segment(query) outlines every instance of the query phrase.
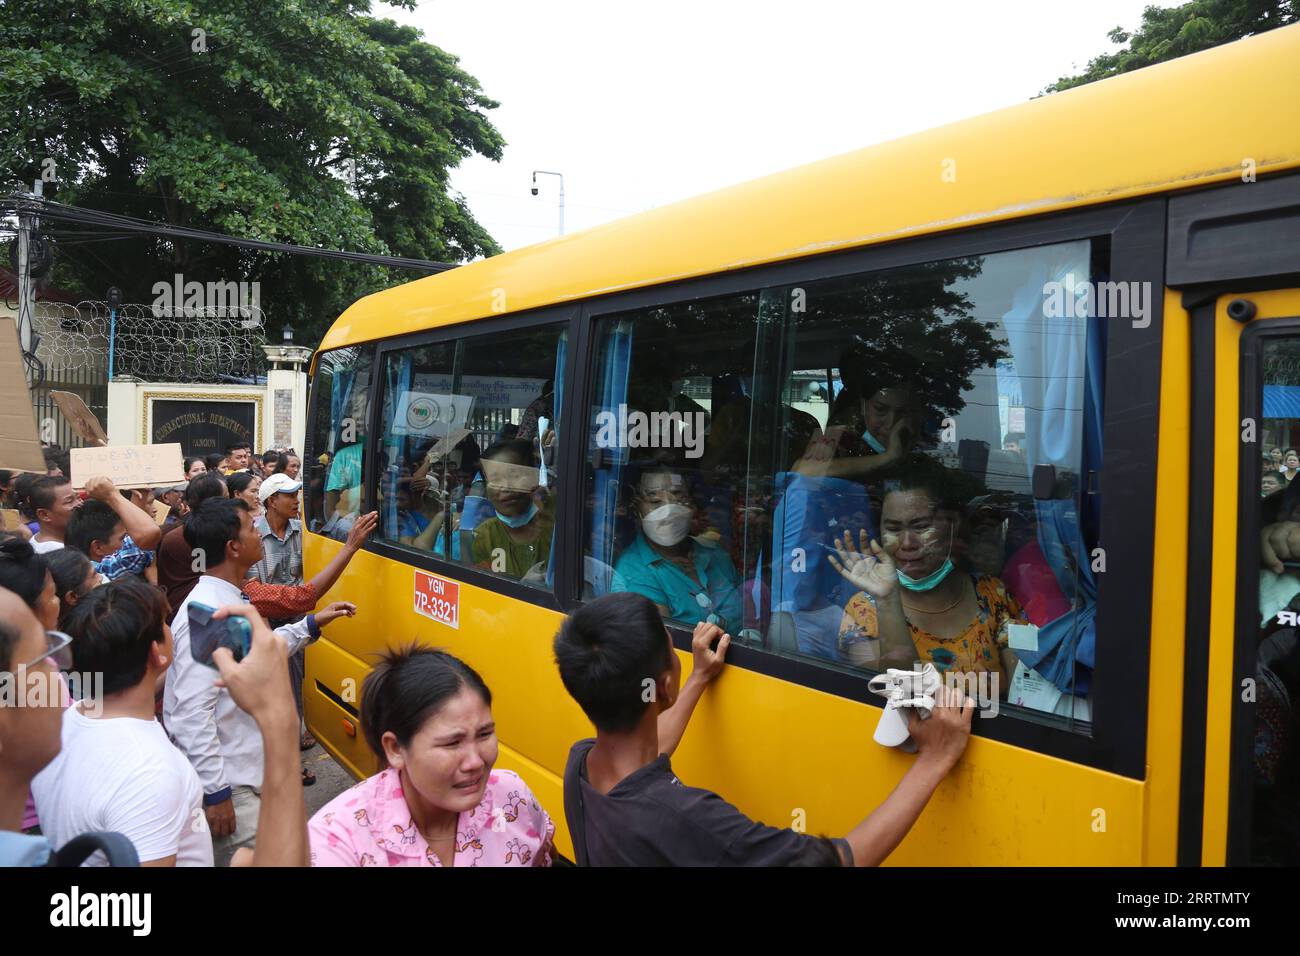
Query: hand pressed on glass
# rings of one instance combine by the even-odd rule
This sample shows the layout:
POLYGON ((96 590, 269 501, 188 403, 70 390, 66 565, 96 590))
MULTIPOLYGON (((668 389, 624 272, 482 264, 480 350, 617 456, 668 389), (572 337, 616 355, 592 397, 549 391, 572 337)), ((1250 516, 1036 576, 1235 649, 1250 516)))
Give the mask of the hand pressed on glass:
POLYGON ((859 530, 859 545, 855 550, 850 533, 846 530, 843 534, 843 542, 837 538, 833 540, 838 559, 835 555, 828 555, 829 562, 845 579, 877 600, 885 599, 896 591, 898 579, 893 559, 877 540, 869 540, 865 530, 859 530))

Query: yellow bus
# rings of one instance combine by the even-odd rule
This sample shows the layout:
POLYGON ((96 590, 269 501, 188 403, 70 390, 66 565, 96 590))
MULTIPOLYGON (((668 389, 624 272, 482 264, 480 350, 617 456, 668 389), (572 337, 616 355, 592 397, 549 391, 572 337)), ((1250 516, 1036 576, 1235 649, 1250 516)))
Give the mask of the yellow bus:
MULTIPOLYGON (((1295 632, 1300 541, 1287 490, 1262 499, 1261 481, 1290 487, 1274 453, 1300 444, 1300 28, 1295 26, 654 210, 393 288, 359 300, 332 325, 313 361, 304 536, 307 574, 324 565, 360 509, 381 511, 379 529, 335 589, 361 609, 333 626, 306 655, 306 722, 327 750, 358 778, 376 770, 358 727, 359 689, 376 649, 415 640, 446 648, 478 669, 493 691, 502 765, 520 773, 556 821, 558 849, 572 858, 560 783, 568 749, 592 729, 560 683, 550 645, 565 612, 610 590, 643 590, 665 608, 685 667, 693 621, 716 619, 734 636, 726 670, 704 697, 673 763, 683 781, 718 791, 753 818, 835 836, 887 796, 913 757, 872 741, 882 704, 867 682, 885 664, 870 598, 836 574, 826 556, 842 531, 923 543, 976 585, 978 613, 958 628, 909 611, 907 623, 926 659, 964 679, 981 705, 968 751, 889 862, 948 865, 1211 865, 1297 861, 1295 632), (889 508, 919 475, 941 483, 947 541, 890 525, 889 508), (652 518, 667 492, 682 508, 652 518)), ((797 136, 797 116, 775 126, 797 136)))

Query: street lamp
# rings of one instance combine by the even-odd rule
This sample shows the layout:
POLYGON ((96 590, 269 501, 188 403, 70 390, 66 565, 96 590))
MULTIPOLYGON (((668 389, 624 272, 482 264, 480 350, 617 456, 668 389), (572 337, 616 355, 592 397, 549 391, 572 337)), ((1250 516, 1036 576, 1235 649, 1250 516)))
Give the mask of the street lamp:
POLYGON ((115 332, 117 311, 121 304, 121 290, 117 287, 112 287, 107 290, 106 301, 110 310, 110 318, 108 362, 108 381, 112 381, 114 374, 115 342, 115 332))
POLYGON ((564 208, 565 200, 563 175, 561 173, 541 170, 535 170, 532 174, 532 182, 531 193, 535 196, 539 194, 539 190, 537 184, 537 175, 553 175, 558 177, 560 181, 559 192, 559 235, 564 236, 564 208))

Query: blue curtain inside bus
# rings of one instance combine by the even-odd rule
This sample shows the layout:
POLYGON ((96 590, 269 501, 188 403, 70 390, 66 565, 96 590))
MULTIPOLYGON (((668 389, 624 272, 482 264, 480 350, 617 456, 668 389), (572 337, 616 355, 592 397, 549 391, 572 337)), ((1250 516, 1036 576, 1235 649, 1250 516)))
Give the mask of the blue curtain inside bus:
POLYGON ((1071 610, 1038 627, 1038 651, 1016 650, 1018 657, 1064 693, 1087 694, 1095 661, 1096 587, 1091 568, 1092 550, 1084 529, 1095 528, 1096 496, 1087 494, 1088 476, 1101 468, 1102 397, 1104 393, 1105 319, 1097 316, 1091 300, 1082 298, 1090 277, 1090 245, 1087 241, 1052 246, 1024 254, 1032 278, 1019 288, 1003 321, 1026 409, 1024 449, 1029 478, 1035 465, 1048 464, 1075 477, 1071 497, 1036 502, 1038 545, 1071 610), (1049 282, 1078 297, 1067 315, 1050 314, 1047 307, 1049 282))
MULTIPOLYGON (((601 449, 596 446, 597 423, 594 417, 590 424, 591 432, 590 446, 593 457, 599 459, 599 467, 593 467, 593 500, 589 513, 592 521, 589 548, 590 560, 584 569, 584 578, 596 597, 608 592, 614 561, 617 504, 628 450, 618 447, 601 449)), ((600 391, 596 403, 596 413, 607 411, 617 415, 619 406, 626 403, 633 341, 633 323, 624 319, 603 326, 604 338, 598 377, 600 391)))
MULTIPOLYGON (((558 340, 553 382, 552 420, 549 424, 555 431, 555 443, 553 447, 558 448, 558 443, 561 439, 559 424, 563 406, 563 386, 566 362, 567 342, 567 330, 561 332, 558 340)), ((549 560, 546 575, 546 583, 549 588, 554 588, 556 546, 555 535, 557 529, 553 529, 549 560)), ((545 452, 543 448, 540 466, 543 486, 547 484, 546 476, 547 465, 545 461, 545 452)), ((539 428, 538 441, 544 438, 539 428)))
POLYGON ((397 538, 399 534, 398 510, 396 490, 400 471, 399 462, 408 460, 410 437, 403 433, 397 435, 393 426, 397 410, 405 394, 410 390, 412 374, 412 356, 408 350, 396 355, 390 355, 386 365, 384 432, 385 447, 379 458, 386 468, 386 473, 382 476, 384 499, 383 529, 386 537, 397 538))
POLYGON ((331 380, 331 404, 330 408, 331 426, 329 437, 329 448, 323 449, 332 455, 337 449, 345 411, 348 408, 357 372, 355 368, 335 368, 331 380))

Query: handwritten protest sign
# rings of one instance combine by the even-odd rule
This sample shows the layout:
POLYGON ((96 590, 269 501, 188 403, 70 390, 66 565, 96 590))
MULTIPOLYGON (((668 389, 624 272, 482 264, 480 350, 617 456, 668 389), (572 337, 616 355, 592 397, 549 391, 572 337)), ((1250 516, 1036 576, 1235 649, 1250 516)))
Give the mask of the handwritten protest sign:
POLYGON ((72 392, 51 390, 50 395, 71 427, 80 438, 92 445, 107 445, 107 437, 98 419, 79 396, 72 392))
POLYGON ((91 477, 108 476, 118 489, 174 485, 183 480, 183 458, 180 443, 150 445, 130 445, 77 448, 71 450, 71 479, 74 487, 82 489, 91 477))
POLYGON ((426 460, 430 462, 441 462, 443 458, 447 457, 463 439, 471 434, 469 430, 461 428, 457 428, 452 430, 446 435, 438 440, 426 454, 426 460))
POLYGON ((170 507, 165 501, 155 500, 152 505, 154 517, 157 524, 161 526, 165 523, 170 512, 170 507))
POLYGON ((16 323, 10 318, 0 319, 0 468, 15 471, 46 473, 46 467, 37 430, 31 397, 29 392, 16 323))

